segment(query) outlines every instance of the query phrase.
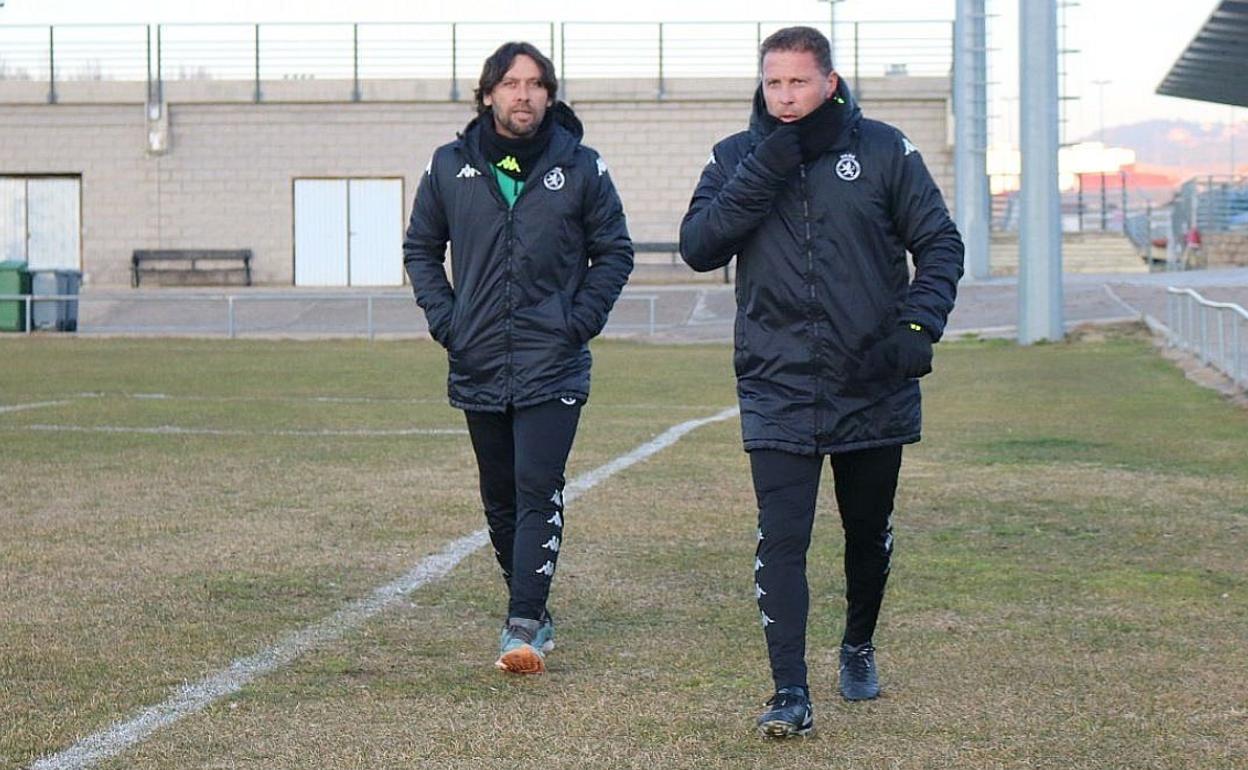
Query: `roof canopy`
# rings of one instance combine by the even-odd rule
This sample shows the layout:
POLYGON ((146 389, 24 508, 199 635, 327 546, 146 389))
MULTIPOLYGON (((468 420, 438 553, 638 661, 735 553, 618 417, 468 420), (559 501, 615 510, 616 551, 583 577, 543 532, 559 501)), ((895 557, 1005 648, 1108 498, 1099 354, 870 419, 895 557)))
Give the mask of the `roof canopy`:
POLYGON ((1248 3, 1243 0, 1222 0, 1173 66, 1157 90, 1158 94, 1209 102, 1248 107, 1248 3))

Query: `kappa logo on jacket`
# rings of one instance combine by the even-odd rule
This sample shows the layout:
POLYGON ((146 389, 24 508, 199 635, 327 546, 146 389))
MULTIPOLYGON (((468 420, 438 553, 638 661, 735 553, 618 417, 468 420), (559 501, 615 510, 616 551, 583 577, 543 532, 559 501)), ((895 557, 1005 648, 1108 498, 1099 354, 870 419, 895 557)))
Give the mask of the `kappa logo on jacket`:
POLYGON ((455 178, 461 178, 465 179, 480 176, 480 172, 469 164, 467 162, 457 174, 455 178))
POLYGON ((909 156, 910 154, 918 152, 918 148, 906 137, 903 134, 902 138, 903 148, 903 157, 909 156))
POLYGON ((854 181, 859 178, 861 171, 861 166, 855 155, 851 153, 846 153, 841 155, 835 166, 836 173, 839 178, 845 181, 854 181))

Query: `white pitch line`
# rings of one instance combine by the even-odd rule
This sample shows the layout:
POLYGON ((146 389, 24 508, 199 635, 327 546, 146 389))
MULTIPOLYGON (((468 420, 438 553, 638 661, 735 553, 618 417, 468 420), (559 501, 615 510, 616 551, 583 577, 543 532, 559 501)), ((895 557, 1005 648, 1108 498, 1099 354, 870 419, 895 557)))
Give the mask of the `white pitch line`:
POLYGON ((67 401, 47 401, 45 402, 39 402, 23 404, 5 405, 0 405, 0 413, 7 413, 54 406, 59 406, 71 403, 67 401))
MULTIPOLYGON (((392 404, 447 405, 446 398, 400 398, 337 396, 319 396, 313 395, 300 397, 284 396, 214 396, 180 395, 161 393, 99 392, 82 392, 74 394, 75 398, 83 399, 118 398, 147 401, 184 401, 226 403, 276 402, 285 403, 340 404, 392 404)), ((595 409, 695 410, 701 411, 706 408, 704 404, 673 404, 651 403, 645 404, 592 402, 595 409)))
MULTIPOLYGON (((146 708, 133 717, 87 737, 65 750, 36 761, 30 770, 66 770, 88 768, 144 741, 158 729, 171 725, 238 691, 252 681, 290 663, 304 653, 337 640, 424 585, 440 580, 464 559, 488 542, 488 531, 483 528, 451 542, 441 551, 422 560, 408 573, 316 623, 285 635, 273 646, 247 657, 237 659, 225 668, 196 682, 179 687, 165 702, 146 708)), ((609 477, 661 451, 698 427, 737 416, 738 408, 732 407, 709 417, 691 420, 673 426, 655 438, 606 464, 572 480, 565 487, 564 503, 572 501, 609 477)))
POLYGON ((377 430, 361 429, 290 430, 252 431, 234 429, 192 428, 166 425, 150 427, 60 425, 35 424, 26 426, 19 426, 19 429, 43 432, 111 433, 158 435, 253 436, 312 437, 380 437, 438 435, 468 435, 467 429, 439 428, 381 429, 377 430))

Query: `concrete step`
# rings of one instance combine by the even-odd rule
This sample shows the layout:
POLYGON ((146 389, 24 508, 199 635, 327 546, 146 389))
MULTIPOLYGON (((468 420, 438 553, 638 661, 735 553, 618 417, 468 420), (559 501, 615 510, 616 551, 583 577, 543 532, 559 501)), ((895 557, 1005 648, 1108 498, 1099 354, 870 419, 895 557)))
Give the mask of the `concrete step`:
MULTIPOLYGON (((1119 234, 1068 233, 1063 235, 1062 248, 1063 273, 1147 273, 1150 269, 1126 237, 1119 234)), ((990 245, 990 260, 992 275, 997 276, 1017 275, 1018 271, 1019 248, 1017 236, 994 235, 990 245)))

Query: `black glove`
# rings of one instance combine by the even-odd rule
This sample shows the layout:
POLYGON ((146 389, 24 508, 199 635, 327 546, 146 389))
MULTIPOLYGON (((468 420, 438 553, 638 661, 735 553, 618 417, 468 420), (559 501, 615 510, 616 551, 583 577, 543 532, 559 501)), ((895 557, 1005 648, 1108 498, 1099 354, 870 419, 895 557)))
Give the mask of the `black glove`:
POLYGON ((770 171, 781 177, 786 176, 798 167, 802 161, 801 147, 797 128, 789 125, 780 125, 756 146, 753 152, 755 158, 770 171))
POLYGON ((930 336, 920 325, 913 323, 902 323, 890 335, 873 346, 864 355, 860 377, 864 380, 878 380, 898 378, 906 379, 922 377, 932 371, 933 348, 930 336))

